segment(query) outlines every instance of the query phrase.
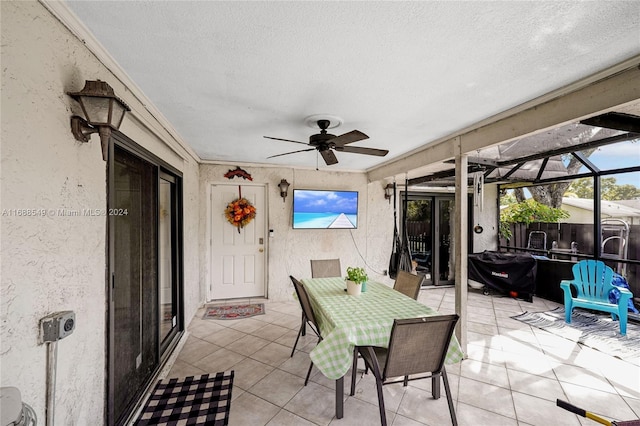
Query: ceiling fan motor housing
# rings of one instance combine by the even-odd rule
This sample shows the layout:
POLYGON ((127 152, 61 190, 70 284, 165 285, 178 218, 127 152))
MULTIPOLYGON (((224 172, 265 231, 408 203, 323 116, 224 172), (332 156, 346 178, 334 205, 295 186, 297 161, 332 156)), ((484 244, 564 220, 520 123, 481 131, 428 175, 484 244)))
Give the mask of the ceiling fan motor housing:
POLYGON ((310 136, 309 140, 310 145, 318 147, 322 150, 328 149, 332 146, 326 143, 331 139, 335 138, 336 136, 332 134, 328 134, 326 129, 330 127, 330 120, 325 119, 317 120, 317 124, 321 131, 319 134, 315 134, 310 136))
POLYGON ((327 144, 328 141, 337 137, 335 135, 326 133, 326 130, 323 130, 324 133, 315 134, 310 136, 309 141, 310 145, 317 146, 319 146, 323 144, 327 144))

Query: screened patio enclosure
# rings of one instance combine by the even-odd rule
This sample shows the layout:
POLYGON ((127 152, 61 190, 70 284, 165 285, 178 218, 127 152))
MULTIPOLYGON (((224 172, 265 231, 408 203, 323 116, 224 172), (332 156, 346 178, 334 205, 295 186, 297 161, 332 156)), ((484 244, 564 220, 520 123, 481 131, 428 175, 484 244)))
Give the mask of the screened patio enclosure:
MULTIPOLYGON (((496 232, 498 251, 527 252, 548 258, 556 270, 563 268, 570 273, 570 265, 582 259, 600 259, 625 277, 638 305, 640 296, 640 104, 636 103, 594 117, 546 130, 468 154, 469 188, 482 184, 498 184, 498 195, 518 191, 521 197, 530 198, 535 190, 538 199, 567 211, 569 216, 553 223, 512 224, 509 238, 502 237, 496 232), (531 236, 539 237, 534 248, 531 243, 531 236)), ((424 190, 428 188, 455 187, 455 177, 453 160, 439 164, 431 174, 408 180, 408 190, 424 190)), ((486 204, 500 200, 484 200, 486 204)), ((554 299, 558 294, 549 294, 554 299)), ((469 224, 474 223, 470 215, 469 224)))
MULTIPOLYGON (((580 170, 579 175, 571 174, 572 178, 635 172, 640 171, 640 146, 638 142, 640 135, 640 105, 636 115, 627 113, 613 112, 588 119, 578 123, 573 123, 477 151, 476 155, 470 154, 468 159, 470 175, 476 172, 483 172, 485 183, 499 183, 506 187, 524 186, 551 182, 568 178, 567 165, 571 158, 577 159, 583 166, 580 170), (624 149, 631 155, 622 157, 626 164, 622 167, 615 163, 613 168, 608 164, 594 164, 589 158, 591 150, 624 149)), ((425 176, 409 180, 409 186, 454 186, 454 168, 446 162, 440 166, 441 170, 425 176)), ((635 182, 640 185, 640 178, 635 182)))

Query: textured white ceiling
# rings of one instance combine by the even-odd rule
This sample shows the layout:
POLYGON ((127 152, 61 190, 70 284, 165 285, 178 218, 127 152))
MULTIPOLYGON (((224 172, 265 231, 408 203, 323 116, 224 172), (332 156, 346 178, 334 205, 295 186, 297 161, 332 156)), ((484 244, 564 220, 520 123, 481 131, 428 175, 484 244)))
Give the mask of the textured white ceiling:
POLYGON ((357 128, 371 138, 351 145, 387 149, 391 152, 384 158, 337 152, 339 163, 329 169, 367 169, 507 109, 602 70, 640 53, 640 1, 566 2, 449 2, 405 2, 157 1, 67 1, 68 5, 202 159, 300 166, 316 166, 316 152, 304 152, 266 160, 268 156, 305 148, 299 144, 263 139, 263 135, 306 142, 315 131, 303 122, 307 116, 324 113, 340 116, 345 123, 331 132, 338 135, 357 128))

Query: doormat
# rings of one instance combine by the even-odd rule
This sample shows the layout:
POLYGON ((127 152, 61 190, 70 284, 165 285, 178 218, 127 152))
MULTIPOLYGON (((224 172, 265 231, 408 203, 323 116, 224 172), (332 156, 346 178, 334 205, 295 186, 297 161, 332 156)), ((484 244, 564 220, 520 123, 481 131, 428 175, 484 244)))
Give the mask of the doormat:
POLYGON ((627 322, 627 336, 620 335, 619 322, 612 320, 610 315, 598 315, 583 311, 574 309, 570 325, 565 322, 565 311, 563 307, 559 307, 553 310, 545 312, 528 312, 510 317, 512 318, 570 340, 640 366, 640 325, 631 322, 627 322))
POLYGON ((247 318, 253 316, 265 314, 265 308, 263 303, 258 303, 256 304, 224 305, 216 306, 205 306, 205 313, 202 319, 210 319, 227 320, 247 318))
POLYGON ((135 424, 136 426, 151 425, 197 425, 222 426, 228 424, 234 375, 234 370, 224 372, 179 378, 163 379, 158 381, 153 391, 135 424))

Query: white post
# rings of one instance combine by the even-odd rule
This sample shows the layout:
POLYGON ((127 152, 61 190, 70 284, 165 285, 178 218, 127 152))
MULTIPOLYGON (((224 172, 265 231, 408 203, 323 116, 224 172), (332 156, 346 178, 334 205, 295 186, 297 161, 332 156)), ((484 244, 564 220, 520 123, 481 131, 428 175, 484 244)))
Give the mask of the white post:
POLYGON ((456 336, 461 346, 462 351, 467 354, 467 326, 468 316, 467 311, 468 295, 467 291, 468 287, 467 267, 468 255, 468 156, 461 151, 461 141, 460 137, 456 137, 454 146, 455 164, 455 247, 455 310, 460 318, 456 328, 456 336))

